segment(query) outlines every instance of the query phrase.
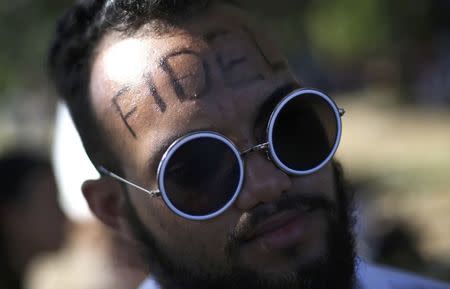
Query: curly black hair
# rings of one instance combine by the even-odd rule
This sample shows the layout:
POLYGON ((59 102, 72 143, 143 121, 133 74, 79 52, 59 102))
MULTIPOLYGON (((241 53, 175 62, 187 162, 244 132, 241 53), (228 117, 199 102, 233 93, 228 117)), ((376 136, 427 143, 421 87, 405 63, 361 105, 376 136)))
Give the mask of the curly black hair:
POLYGON ((178 21, 192 17, 197 13, 204 10, 214 2, 222 2, 233 3, 233 0, 79 0, 58 20, 56 32, 49 51, 48 64, 50 75, 60 96, 64 99, 68 106, 87 153, 94 165, 102 165, 117 169, 119 164, 109 149, 102 131, 97 122, 92 108, 89 93, 89 87, 91 64, 95 49, 104 35, 111 31, 116 31, 126 34, 131 34, 135 32, 145 24, 149 23, 157 23, 167 25, 175 25, 178 21))

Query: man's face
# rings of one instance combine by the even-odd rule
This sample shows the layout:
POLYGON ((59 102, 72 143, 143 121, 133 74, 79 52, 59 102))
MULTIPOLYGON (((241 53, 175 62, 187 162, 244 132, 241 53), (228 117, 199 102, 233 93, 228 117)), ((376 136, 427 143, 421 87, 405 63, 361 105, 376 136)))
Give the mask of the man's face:
MULTIPOLYGON (((157 189, 156 170, 163 153, 174 140, 190 132, 204 130, 219 132, 233 141, 241 151, 262 142, 267 121, 267 103, 275 103, 298 85, 279 52, 254 29, 237 9, 224 6, 214 6, 204 14, 174 30, 157 36, 142 29, 134 38, 125 38, 111 33, 104 38, 93 61, 90 90, 96 115, 107 134, 113 150, 119 158, 126 178, 146 188, 157 189)), ((245 179, 243 189, 232 207, 217 217, 206 221, 191 221, 174 214, 160 198, 153 198, 134 188, 128 188, 132 214, 130 224, 152 241, 150 246, 162 260, 178 272, 187 272, 200 279, 223 279, 226 275, 238 277, 241 272, 269 281, 287 279, 293 272, 304 271, 323 263, 330 254, 331 223, 340 226, 336 211, 336 191, 332 166, 328 165, 312 175, 297 177, 287 176, 259 151, 245 156, 245 179), (311 199, 330 205, 307 210, 300 204, 311 199)))

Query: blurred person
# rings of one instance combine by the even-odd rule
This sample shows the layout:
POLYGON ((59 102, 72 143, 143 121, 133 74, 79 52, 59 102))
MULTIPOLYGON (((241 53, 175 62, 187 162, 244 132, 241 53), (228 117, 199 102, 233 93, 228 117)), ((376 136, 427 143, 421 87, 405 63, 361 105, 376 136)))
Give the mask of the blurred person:
POLYGON ((332 159, 340 141, 342 109, 328 96, 320 91, 302 88, 273 42, 268 39, 260 23, 255 24, 244 10, 232 1, 129 1, 112 0, 108 1, 77 1, 60 20, 50 54, 51 74, 60 94, 67 103, 88 155, 102 177, 84 182, 82 190, 92 212, 103 222, 121 234, 129 243, 139 242, 151 274, 140 288, 399 288, 450 288, 445 284, 366 264, 357 260, 354 247, 351 195, 347 190, 340 165, 332 159))
POLYGON ((52 164, 55 170, 55 177, 59 192, 61 204, 71 223, 64 249, 49 258, 42 258, 38 262, 34 262, 27 275, 27 284, 31 284, 30 289, 55 289, 59 288, 72 289, 112 289, 135 288, 144 280, 148 272, 143 265, 134 245, 128 242, 123 241, 120 235, 109 229, 92 217, 80 192, 81 185, 86 178, 98 178, 98 174, 86 155, 77 132, 74 126, 66 106, 62 103, 58 103, 53 135, 52 156, 52 164))
POLYGON ((148 272, 141 269, 146 267, 140 263, 141 259, 135 252, 135 246, 128 242, 124 242, 120 236, 108 230, 99 222, 93 221, 75 222, 71 229, 63 250, 46 258, 41 258, 33 263, 26 277, 26 289, 33 289, 112 289, 135 288, 144 280, 148 272))
POLYGON ((56 186, 51 166, 48 161, 30 153, 15 151, 6 154, 0 158, 0 176, 1 180, 0 199, 0 289, 18 289, 23 288, 23 279, 28 266, 33 258, 41 254, 59 249, 64 239, 64 232, 65 218, 58 204, 56 186))

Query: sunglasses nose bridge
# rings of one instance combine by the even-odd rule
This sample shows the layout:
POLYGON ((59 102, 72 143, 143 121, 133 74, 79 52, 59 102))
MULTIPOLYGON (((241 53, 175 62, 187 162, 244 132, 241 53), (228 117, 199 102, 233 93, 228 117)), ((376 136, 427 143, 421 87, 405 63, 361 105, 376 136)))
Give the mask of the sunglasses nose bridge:
POLYGON ((241 157, 242 157, 251 152, 260 151, 265 151, 268 155, 269 146, 269 142, 264 143, 260 144, 259 144, 247 149, 240 153, 241 157))

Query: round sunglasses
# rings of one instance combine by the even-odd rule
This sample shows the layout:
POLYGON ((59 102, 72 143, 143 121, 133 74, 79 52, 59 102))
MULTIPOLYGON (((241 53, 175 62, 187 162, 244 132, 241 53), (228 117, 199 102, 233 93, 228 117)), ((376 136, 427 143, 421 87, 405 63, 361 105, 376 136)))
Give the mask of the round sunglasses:
POLYGON ((137 185, 100 166, 98 170, 102 173, 141 190, 153 197, 162 197, 164 201, 171 210, 178 215, 191 220, 205 220, 218 216, 231 206, 241 191, 244 180, 244 162, 243 157, 250 152, 259 151, 264 151, 267 157, 281 170, 290 175, 297 176, 310 174, 319 170, 331 160, 337 149, 340 141, 342 129, 341 118, 345 111, 339 108, 332 99, 322 92, 312 89, 298 89, 285 96, 276 106, 269 119, 266 131, 266 142, 254 146, 243 151, 239 151, 235 144, 229 139, 223 135, 212 131, 199 131, 188 134, 174 141, 165 152, 160 161, 157 172, 158 190, 152 191, 137 185))

